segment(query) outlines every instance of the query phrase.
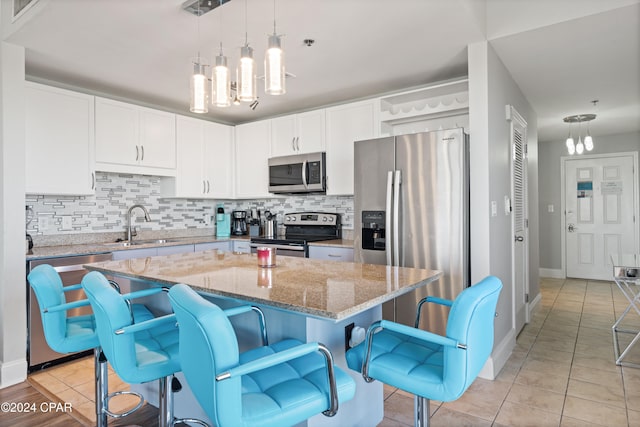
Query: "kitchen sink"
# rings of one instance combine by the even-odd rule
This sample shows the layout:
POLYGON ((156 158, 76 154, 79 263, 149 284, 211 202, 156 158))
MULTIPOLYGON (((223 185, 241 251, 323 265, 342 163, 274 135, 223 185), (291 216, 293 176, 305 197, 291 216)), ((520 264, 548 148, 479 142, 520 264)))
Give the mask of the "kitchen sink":
POLYGON ((173 242, 176 240, 168 239, 150 239, 148 240, 143 240, 125 241, 115 242, 103 243, 103 245, 108 246, 125 247, 141 245, 155 245, 173 242))

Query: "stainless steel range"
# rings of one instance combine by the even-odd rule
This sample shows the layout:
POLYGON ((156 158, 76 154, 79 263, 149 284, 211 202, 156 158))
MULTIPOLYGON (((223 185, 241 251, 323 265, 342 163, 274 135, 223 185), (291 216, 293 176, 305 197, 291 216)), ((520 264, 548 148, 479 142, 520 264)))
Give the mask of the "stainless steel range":
POLYGON ((256 237, 252 238, 250 244, 252 253, 256 253, 258 247, 267 247, 276 248, 278 255, 287 256, 308 257, 308 243, 316 241, 339 239, 341 238, 341 221, 340 214, 320 212, 304 212, 302 213, 290 213, 284 215, 285 237, 280 237, 269 238, 263 237, 256 237))

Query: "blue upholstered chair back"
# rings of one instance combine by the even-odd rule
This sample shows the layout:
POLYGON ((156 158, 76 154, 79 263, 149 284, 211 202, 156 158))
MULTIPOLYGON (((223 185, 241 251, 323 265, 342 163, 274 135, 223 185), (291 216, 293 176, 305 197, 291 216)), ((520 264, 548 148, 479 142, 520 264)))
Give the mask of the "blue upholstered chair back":
POLYGON ((43 264, 34 268, 28 275, 28 280, 36 296, 42 316, 44 335, 49 346, 54 350, 61 353, 70 353, 89 349, 99 346, 98 338, 93 328, 93 319, 91 315, 77 316, 75 320, 78 320, 77 325, 85 325, 75 329, 77 334, 68 334, 68 327, 74 324, 73 319, 67 321, 67 311, 62 310, 44 313, 45 310, 66 303, 62 281, 59 275, 51 265, 43 264))
POLYGON ((233 378, 220 382, 214 381, 213 377, 218 373, 224 372, 239 363, 239 350, 235 333, 232 326, 224 312, 217 306, 203 299, 194 291, 185 284, 173 285, 169 293, 169 297, 179 324, 180 346, 179 351, 183 372, 194 394, 209 417, 216 425, 232 425, 242 418, 241 389, 241 377, 233 378))
POLYGON ((134 334, 115 335, 115 331, 119 329, 132 324, 131 313, 125 299, 109 283, 105 276, 98 272, 89 272, 81 281, 86 294, 91 303, 96 319, 98 337, 104 353, 113 368, 124 381, 136 383, 140 381, 132 381, 126 373, 136 370, 136 355, 134 334))
POLYGON ((489 276, 478 283, 464 290, 453 302, 448 319, 447 330, 447 336, 462 344, 466 344, 467 349, 444 347, 444 363, 443 382, 450 392, 461 395, 476 378, 490 355, 493 348, 495 310, 502 285, 499 279, 493 276, 489 276))

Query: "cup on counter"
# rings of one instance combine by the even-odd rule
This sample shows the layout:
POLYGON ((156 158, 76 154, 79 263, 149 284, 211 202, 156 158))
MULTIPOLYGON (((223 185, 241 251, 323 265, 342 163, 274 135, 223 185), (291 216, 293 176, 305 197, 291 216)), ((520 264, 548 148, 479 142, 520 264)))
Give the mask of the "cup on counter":
POLYGON ((258 267, 274 267, 276 264, 276 249, 269 247, 257 247, 258 267))

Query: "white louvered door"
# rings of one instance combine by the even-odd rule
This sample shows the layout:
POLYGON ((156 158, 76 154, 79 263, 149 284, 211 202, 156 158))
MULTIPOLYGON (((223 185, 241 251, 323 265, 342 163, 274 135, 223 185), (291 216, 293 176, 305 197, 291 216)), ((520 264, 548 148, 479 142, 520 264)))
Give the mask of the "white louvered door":
POLYGON ((511 123, 511 194, 512 216, 512 262, 514 318, 513 322, 517 334, 528 320, 528 304, 527 300, 528 286, 528 243, 527 186, 527 123, 512 106, 507 106, 507 118, 511 123))

